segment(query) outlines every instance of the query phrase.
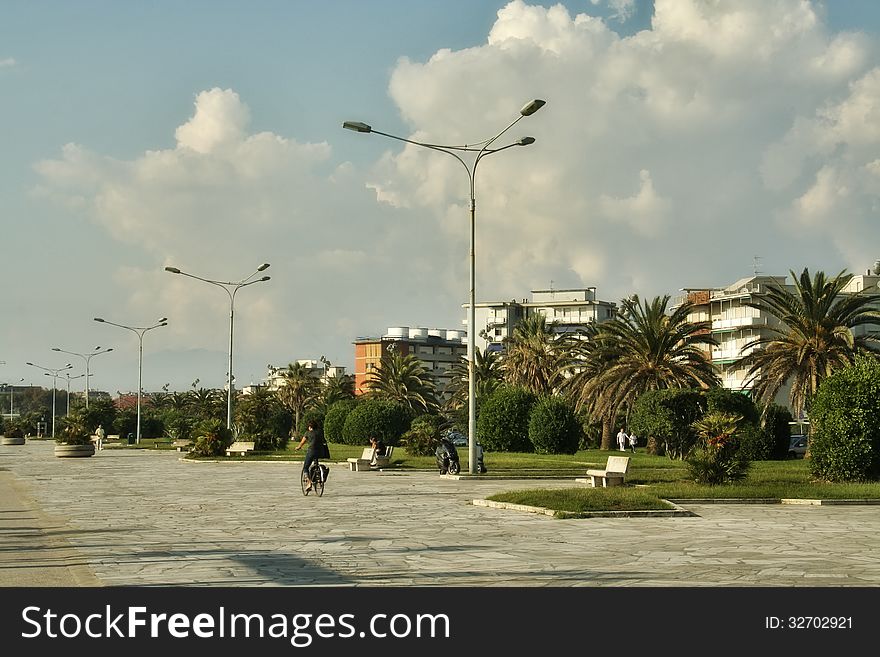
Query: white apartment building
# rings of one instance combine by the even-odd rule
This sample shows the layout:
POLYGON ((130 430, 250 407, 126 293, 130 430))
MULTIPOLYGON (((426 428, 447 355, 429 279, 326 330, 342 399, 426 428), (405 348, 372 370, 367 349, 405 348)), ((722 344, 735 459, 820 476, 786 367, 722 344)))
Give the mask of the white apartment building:
MULTIPOLYGON (((479 339, 476 343, 481 350, 501 350, 503 340, 512 334, 516 325, 525 318, 539 313, 544 315, 548 322, 556 322, 555 331, 561 334, 575 331, 591 323, 598 323, 612 318, 616 311, 616 303, 598 300, 596 294, 596 286, 587 288, 535 290, 531 291, 531 299, 489 302, 478 302, 475 306, 475 322, 479 339)), ((464 304, 465 317, 470 304, 464 304)), ((462 322, 467 327, 467 318, 462 322)))
MULTIPOLYGON (((294 362, 305 366, 310 376, 318 380, 323 384, 329 379, 345 375, 345 366, 332 366, 328 361, 323 360, 301 359, 294 362)), ((283 376, 283 372, 287 369, 286 365, 277 367, 269 364, 267 375, 263 383, 250 385, 242 388, 242 394, 251 394, 257 388, 264 387, 271 391, 276 391, 285 385, 283 376)))

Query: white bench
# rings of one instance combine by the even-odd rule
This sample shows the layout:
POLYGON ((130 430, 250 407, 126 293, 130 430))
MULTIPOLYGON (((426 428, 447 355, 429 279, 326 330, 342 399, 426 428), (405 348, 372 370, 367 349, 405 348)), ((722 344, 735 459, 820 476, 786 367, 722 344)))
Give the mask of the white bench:
POLYGON ((609 456, 604 470, 588 469, 586 474, 589 479, 578 479, 577 481, 585 483, 590 483, 592 487, 609 487, 622 485, 627 471, 630 458, 618 456, 609 456))
POLYGON ((360 458, 348 458, 347 461, 351 471, 369 471, 373 460, 375 450, 371 447, 364 449, 360 458))
POLYGON ((385 451, 385 454, 381 455, 377 455, 374 462, 373 467, 378 468, 386 467, 390 464, 390 460, 393 453, 394 447, 392 446, 388 446, 385 451))
POLYGON ((174 440, 171 445, 179 452, 187 451, 188 453, 191 449, 193 440, 174 440))
POLYGON ((229 456, 233 455, 244 456, 250 451, 253 451, 255 443, 252 441, 235 441, 230 447, 226 449, 226 455, 229 456))

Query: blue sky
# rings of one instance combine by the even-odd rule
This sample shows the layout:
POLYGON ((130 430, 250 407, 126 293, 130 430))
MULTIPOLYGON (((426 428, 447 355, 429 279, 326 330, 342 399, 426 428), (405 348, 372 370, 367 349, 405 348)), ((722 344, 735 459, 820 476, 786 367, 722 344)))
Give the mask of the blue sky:
POLYGON ((757 255, 766 274, 804 267, 861 270, 880 257, 876 226, 878 191, 872 175, 878 142, 857 124, 874 116, 880 4, 867 0, 801 4, 794 0, 729 2, 717 13, 698 1, 692 13, 657 4, 664 21, 652 27, 653 3, 581 0, 562 3, 390 0, 371 2, 11 2, 0 7, 0 205, 4 298, 0 348, 0 382, 44 379, 26 360, 54 368, 65 364, 49 347, 85 352, 95 345, 114 346, 114 353, 93 361, 93 387, 124 391, 136 388, 136 342, 132 335, 92 322, 94 315, 134 326, 168 315, 172 324, 145 340, 145 387, 184 389, 196 378, 211 386, 223 385, 228 321, 223 296, 162 272, 168 263, 209 278, 240 279, 268 260, 272 282, 244 290, 236 308, 236 374, 240 384, 263 377, 266 365, 322 356, 351 368, 354 338, 399 325, 460 328, 466 291, 467 251, 461 174, 433 158, 339 128, 345 119, 361 119, 391 133, 467 139, 490 135, 532 97, 546 97, 547 107, 520 125, 537 139, 532 151, 501 156, 481 173, 477 295, 481 299, 525 297, 534 287, 596 285, 602 298, 674 293, 682 286, 727 284, 749 273, 757 255), (217 128, 251 149, 221 156, 209 131, 217 128), (774 27, 787 34, 768 46, 774 27), (191 122, 190 142, 177 131, 191 122))

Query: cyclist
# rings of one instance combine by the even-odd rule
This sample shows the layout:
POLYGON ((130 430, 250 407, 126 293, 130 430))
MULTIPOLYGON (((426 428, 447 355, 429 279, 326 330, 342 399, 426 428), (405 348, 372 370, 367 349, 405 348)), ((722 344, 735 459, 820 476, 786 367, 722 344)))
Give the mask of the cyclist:
POLYGON ((309 422, 306 432, 295 449, 300 450, 307 442, 308 445, 303 466, 303 473, 307 481, 307 487, 305 493, 311 490, 313 483, 309 475, 309 469, 313 462, 317 460, 322 453, 323 445, 323 439, 319 430, 315 422, 309 422))

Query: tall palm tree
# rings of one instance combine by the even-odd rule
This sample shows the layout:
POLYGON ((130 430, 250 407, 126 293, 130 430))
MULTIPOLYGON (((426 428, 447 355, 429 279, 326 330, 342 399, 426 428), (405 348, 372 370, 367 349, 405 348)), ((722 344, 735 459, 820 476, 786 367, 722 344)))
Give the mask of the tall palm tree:
MULTIPOLYGON (((493 393, 502 383, 502 376, 500 368, 500 360, 498 352, 475 348, 475 398, 479 400, 484 399, 493 393)), ((448 410, 455 410, 466 405, 469 391, 469 382, 468 361, 466 357, 462 357, 453 367, 451 371, 450 397, 444 406, 448 410)))
POLYGON ((436 398, 436 387, 430 375, 414 354, 403 355, 396 351, 388 351, 382 358, 375 376, 369 382, 369 393, 378 397, 396 401, 416 411, 427 413, 434 413, 440 407, 436 398))
POLYGON ((512 384, 524 387, 537 394, 552 394, 565 380, 564 374, 567 354, 566 341, 558 339, 558 335, 553 330, 556 322, 548 322, 543 314, 537 313, 523 319, 514 329, 512 335, 503 340, 504 350, 501 360, 501 367, 505 381, 512 384))
POLYGON ((621 411, 628 412, 635 400, 647 391, 660 389, 706 387, 720 384, 719 376, 701 346, 718 344, 709 332, 709 322, 694 323, 687 320, 690 304, 685 304, 666 314, 670 296, 656 297, 651 301, 642 301, 636 295, 621 302, 621 309, 615 319, 591 327, 583 339, 574 345, 575 359, 572 369, 573 375, 565 385, 579 409, 585 407, 603 423, 602 449, 610 449, 614 422, 621 411))
POLYGON ((318 397, 320 393, 320 382, 311 375, 311 370, 304 363, 290 363, 286 369, 281 371, 282 384, 279 390, 279 396, 282 402, 294 415, 294 431, 298 431, 301 415, 318 397))
POLYGON ((854 337, 852 329, 869 324, 880 325, 880 294, 864 292, 849 294, 842 292, 853 276, 843 271, 829 280, 821 270, 811 278, 806 267, 798 278, 792 270, 794 292, 781 285, 769 284, 765 293, 745 304, 774 316, 780 321, 780 325, 767 327, 768 333, 745 344, 742 351, 755 350, 741 357, 734 365, 748 368, 746 381, 752 383, 755 396, 766 403, 772 401, 783 386, 791 382, 790 403, 798 418, 823 380, 839 369, 852 364, 858 353, 876 353, 880 344, 876 333, 854 337))
POLYGON ((219 417, 223 402, 225 401, 225 396, 220 390, 214 389, 199 388, 188 391, 187 395, 189 402, 188 407, 196 414, 203 419, 209 419, 219 417))

